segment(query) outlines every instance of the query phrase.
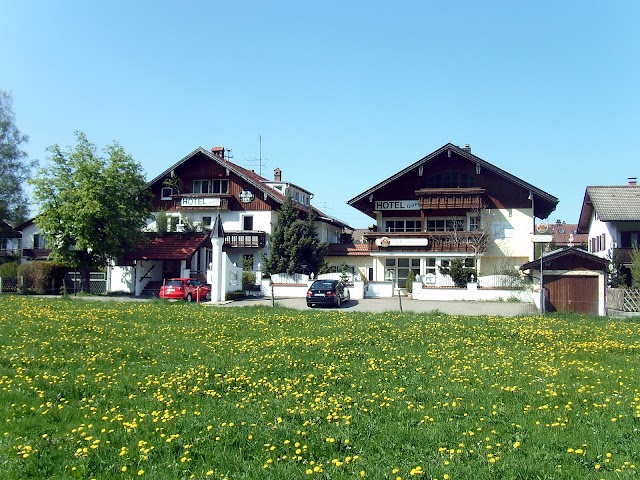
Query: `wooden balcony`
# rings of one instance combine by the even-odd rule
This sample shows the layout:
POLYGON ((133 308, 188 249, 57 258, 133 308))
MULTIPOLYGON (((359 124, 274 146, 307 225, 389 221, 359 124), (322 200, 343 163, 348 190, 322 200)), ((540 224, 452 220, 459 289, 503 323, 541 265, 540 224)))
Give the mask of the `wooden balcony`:
POLYGON ((632 263, 632 257, 631 257, 633 250, 633 248, 616 248, 614 254, 622 261, 625 266, 630 266, 632 263))
POLYGON ((386 251, 393 252, 403 251, 410 252, 433 252, 456 253, 485 253, 487 235, 483 232, 476 232, 458 231, 456 232, 419 232, 415 233, 403 232, 399 233, 379 232, 369 232, 364 234, 364 238, 368 240, 371 251, 382 252, 386 251))
POLYGON ((415 191, 419 201, 419 208, 422 210, 439 210, 462 209, 468 210, 473 209, 479 209, 483 207, 483 198, 485 189, 479 188, 462 188, 440 189, 430 189, 426 188, 415 191))
POLYGON ((224 246, 235 248, 263 248, 266 244, 266 233, 262 231, 239 231, 235 232, 225 232, 224 246))

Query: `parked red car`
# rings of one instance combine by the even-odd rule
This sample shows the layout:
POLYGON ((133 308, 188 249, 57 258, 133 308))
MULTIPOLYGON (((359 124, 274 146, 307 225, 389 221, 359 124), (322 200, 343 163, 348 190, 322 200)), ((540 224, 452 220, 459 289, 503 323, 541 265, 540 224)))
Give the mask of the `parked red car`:
POLYGON ((159 298, 178 300, 181 299, 189 302, 196 301, 210 300, 211 296, 211 290, 210 286, 203 283, 198 280, 189 278, 172 278, 166 280, 164 284, 160 289, 159 298))

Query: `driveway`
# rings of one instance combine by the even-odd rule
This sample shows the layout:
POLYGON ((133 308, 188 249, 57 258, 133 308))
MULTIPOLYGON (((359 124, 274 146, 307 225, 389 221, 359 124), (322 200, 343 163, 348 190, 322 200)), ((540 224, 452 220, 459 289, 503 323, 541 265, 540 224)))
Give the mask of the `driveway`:
MULTIPOLYGON (((539 313, 534 304, 530 303, 502 302, 466 301, 428 301, 408 299, 407 297, 401 297, 401 303, 398 297, 391 298, 368 298, 360 300, 351 300, 340 307, 340 311, 367 312, 377 312, 396 311, 411 312, 431 312, 436 310, 451 315, 482 315, 505 316, 530 315, 539 313)), ((240 307, 261 305, 266 306, 272 306, 271 298, 256 298, 251 298, 217 304, 208 304, 217 307, 240 307)), ((311 310, 306 304, 306 298, 281 298, 275 297, 275 304, 291 308, 303 310, 311 310)))

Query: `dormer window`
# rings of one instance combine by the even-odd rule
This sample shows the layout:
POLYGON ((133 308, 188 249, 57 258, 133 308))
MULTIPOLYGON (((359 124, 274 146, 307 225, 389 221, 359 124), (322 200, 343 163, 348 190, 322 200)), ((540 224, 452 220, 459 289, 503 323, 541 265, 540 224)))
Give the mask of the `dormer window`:
POLYGON ((211 193, 229 193, 229 183, 228 179, 217 179, 212 181, 212 189, 211 193))
POLYGON ((173 195, 173 189, 169 187, 163 187, 161 191, 161 200, 171 200, 171 196, 173 195))
POLYGON ((210 193, 210 181, 208 180, 194 180, 193 183, 193 193, 197 194, 210 193))

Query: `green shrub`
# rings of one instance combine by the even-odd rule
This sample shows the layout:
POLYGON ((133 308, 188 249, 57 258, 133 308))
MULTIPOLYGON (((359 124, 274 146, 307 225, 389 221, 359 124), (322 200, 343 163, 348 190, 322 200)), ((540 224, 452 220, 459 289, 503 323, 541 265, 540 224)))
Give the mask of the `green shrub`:
POLYGON ((227 292, 225 298, 226 301, 236 300, 241 299, 246 297, 246 295, 244 291, 233 291, 231 292, 227 292))
POLYGON ((16 278, 18 275, 18 268, 20 264, 19 262, 11 262, 0 265, 0 278, 16 278))
POLYGON ((65 273, 70 270, 68 266, 48 261, 38 261, 22 264, 18 267, 17 272, 18 276, 23 278, 23 291, 29 291, 41 294, 46 293, 59 293, 63 287, 65 273))

